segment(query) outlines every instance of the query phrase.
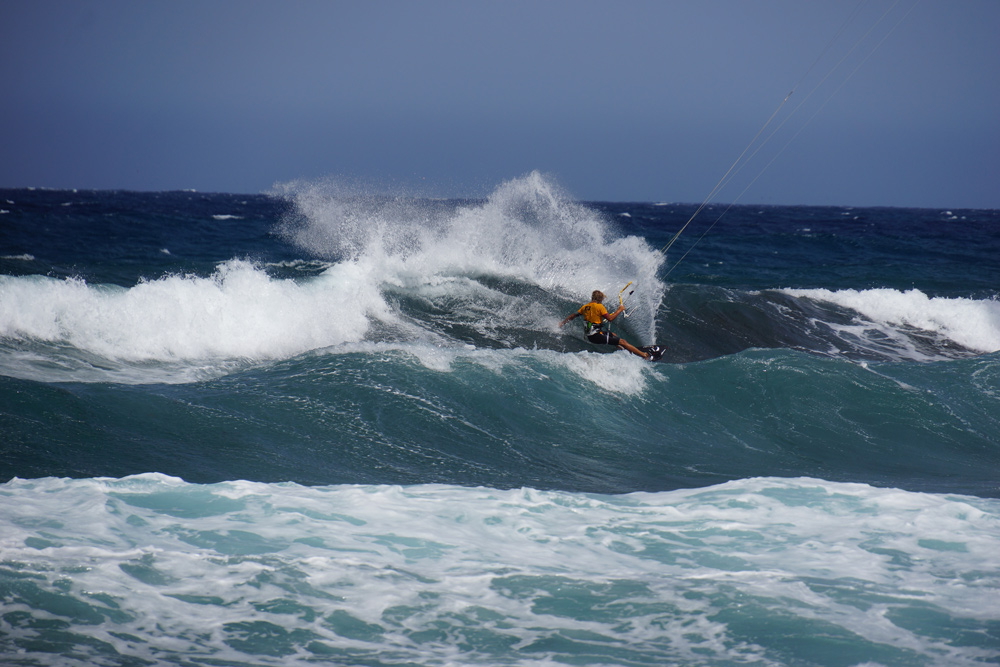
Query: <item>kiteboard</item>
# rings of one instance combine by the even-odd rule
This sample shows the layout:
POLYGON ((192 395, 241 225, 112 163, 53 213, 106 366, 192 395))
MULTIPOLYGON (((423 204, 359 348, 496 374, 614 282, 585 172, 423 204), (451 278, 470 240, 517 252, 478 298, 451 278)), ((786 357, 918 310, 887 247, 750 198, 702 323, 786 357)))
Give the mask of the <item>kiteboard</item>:
POLYGON ((649 357, 649 361, 660 361, 666 350, 666 346, 660 345, 650 345, 639 348, 644 352, 650 355, 649 357))

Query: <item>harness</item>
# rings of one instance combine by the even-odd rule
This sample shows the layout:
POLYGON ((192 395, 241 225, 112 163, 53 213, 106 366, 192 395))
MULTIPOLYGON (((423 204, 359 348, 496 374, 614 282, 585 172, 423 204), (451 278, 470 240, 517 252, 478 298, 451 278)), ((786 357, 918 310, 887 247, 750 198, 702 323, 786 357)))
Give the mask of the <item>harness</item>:
MULTIPOLYGON (((581 309, 581 315, 586 308, 586 315, 584 315, 584 337, 588 342, 593 343, 602 342, 606 344, 610 344, 612 339, 610 332, 610 327, 606 328, 609 323, 602 315, 599 322, 592 322, 587 319, 587 315, 591 315, 592 309, 585 307, 581 309), (603 340, 599 341, 591 340, 591 337, 598 334, 603 336, 603 340)), ((591 302, 588 306, 595 302, 591 302)))

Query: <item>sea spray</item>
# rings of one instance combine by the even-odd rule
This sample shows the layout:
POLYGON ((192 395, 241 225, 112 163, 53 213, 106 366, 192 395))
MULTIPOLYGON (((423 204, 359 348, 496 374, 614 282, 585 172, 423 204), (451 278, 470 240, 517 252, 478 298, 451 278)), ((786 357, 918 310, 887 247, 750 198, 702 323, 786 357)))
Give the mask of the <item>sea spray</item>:
MULTIPOLYGON (((664 285, 654 277, 664 257, 639 237, 617 234, 606 216, 571 199, 553 183, 536 172, 501 184, 485 202, 450 206, 434 200, 405 200, 359 193, 330 182, 288 184, 278 191, 293 204, 293 213, 286 217, 282 232, 290 240, 316 256, 337 261, 354 261, 371 267, 372 279, 393 285, 432 286, 447 278, 507 280, 522 286, 535 286, 546 293, 575 300, 586 299, 594 288, 615 296, 630 280, 636 287, 630 324, 644 342, 653 342, 656 311, 663 298, 664 285)), ((535 304, 512 293, 512 300, 519 310, 530 310, 535 304)))

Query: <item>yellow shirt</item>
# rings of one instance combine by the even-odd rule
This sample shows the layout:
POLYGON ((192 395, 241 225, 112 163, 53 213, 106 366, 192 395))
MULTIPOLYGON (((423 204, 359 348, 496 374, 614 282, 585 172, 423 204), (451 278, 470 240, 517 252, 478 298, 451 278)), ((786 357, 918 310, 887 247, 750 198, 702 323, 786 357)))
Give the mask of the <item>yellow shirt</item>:
POLYGON ((595 302, 590 302, 580 308, 578 312, 583 316, 587 324, 585 326, 588 334, 594 329, 600 329, 603 325, 604 320, 603 316, 609 313, 603 304, 595 302))

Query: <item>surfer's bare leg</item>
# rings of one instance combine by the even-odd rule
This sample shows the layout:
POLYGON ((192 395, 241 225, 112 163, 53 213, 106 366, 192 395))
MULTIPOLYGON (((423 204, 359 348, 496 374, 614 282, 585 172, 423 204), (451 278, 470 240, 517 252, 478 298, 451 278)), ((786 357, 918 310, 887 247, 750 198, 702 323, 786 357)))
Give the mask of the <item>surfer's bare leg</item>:
POLYGON ((645 359, 649 360, 649 354, 640 350, 629 343, 623 339, 619 339, 618 347, 619 347, 645 359))

